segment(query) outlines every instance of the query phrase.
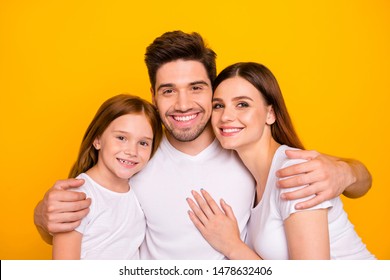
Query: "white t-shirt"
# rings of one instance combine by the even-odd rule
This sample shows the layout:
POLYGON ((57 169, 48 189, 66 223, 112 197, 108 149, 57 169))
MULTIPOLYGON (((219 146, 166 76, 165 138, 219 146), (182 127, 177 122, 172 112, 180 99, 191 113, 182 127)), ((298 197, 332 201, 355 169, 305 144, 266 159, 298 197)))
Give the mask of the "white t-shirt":
POLYGON ((81 259, 139 259, 139 248, 144 239, 146 223, 143 213, 132 189, 125 193, 118 193, 107 189, 93 181, 87 174, 83 173, 76 178, 81 178, 85 180, 85 184, 76 191, 85 192, 87 196, 92 198, 92 203, 88 215, 82 220, 81 225, 75 229, 83 234, 81 250, 81 259))
MULTIPOLYGON (((295 189, 281 189, 276 187, 276 183, 278 179, 274 174, 277 170, 304 161, 302 160, 291 160, 286 157, 285 150, 292 149, 287 146, 283 145, 279 147, 274 156, 266 186, 262 199, 257 206, 253 208, 250 220, 248 224, 248 232, 247 243, 264 259, 270 259, 285 260, 289 259, 287 242, 284 227, 284 220, 288 218, 292 213, 299 211, 294 208, 297 203, 308 198, 290 201, 280 199, 281 193, 291 191, 295 189)), ((338 197, 327 201, 309 209, 323 209, 328 208, 328 217, 330 244, 330 251, 331 259, 376 259, 367 249, 365 245, 355 231, 353 226, 348 219, 347 214, 343 209, 342 200, 338 197)))
POLYGON ((217 202, 222 198, 231 205, 237 218, 242 238, 246 236, 246 226, 253 203, 255 186, 254 180, 234 151, 224 150, 216 140, 196 156, 191 156, 175 149, 164 136, 161 145, 146 167, 139 173, 132 177, 130 181, 144 212, 147 223, 146 238, 140 249, 141 259, 221 259, 225 257, 212 248, 199 232, 190 219, 187 212, 190 209, 186 201, 186 197, 191 197, 191 190, 199 190, 204 187, 217 202))

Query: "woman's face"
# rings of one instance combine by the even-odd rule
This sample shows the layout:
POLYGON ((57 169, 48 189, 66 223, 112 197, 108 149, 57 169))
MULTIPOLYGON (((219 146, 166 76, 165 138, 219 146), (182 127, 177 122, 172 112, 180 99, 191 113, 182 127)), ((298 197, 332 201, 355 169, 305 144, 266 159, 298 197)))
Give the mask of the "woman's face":
POLYGON ((274 122, 274 115, 271 106, 266 105, 265 101, 261 94, 251 83, 240 77, 236 76, 225 80, 219 84, 214 93, 213 99, 212 124, 215 135, 225 149, 231 149, 238 150, 245 147, 250 146, 260 141, 263 136, 264 129, 268 129, 266 123, 270 124, 274 122))

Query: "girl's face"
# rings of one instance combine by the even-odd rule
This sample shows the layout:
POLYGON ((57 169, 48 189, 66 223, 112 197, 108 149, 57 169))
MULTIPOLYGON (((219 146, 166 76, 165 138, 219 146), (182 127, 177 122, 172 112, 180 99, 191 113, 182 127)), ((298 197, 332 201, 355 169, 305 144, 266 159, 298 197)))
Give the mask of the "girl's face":
POLYGON ((142 114, 127 114, 119 117, 110 123, 102 135, 96 139, 93 144, 99 152, 97 165, 99 169, 99 173, 106 178, 128 179, 143 168, 150 158, 153 140, 153 132, 150 124, 146 117, 142 114))
POLYGON ((213 101, 212 124, 215 134, 222 146, 226 149, 231 149, 238 150, 253 144, 259 142, 263 135, 264 129, 268 129, 266 123, 270 124, 274 122, 274 116, 272 106, 267 106, 261 94, 251 83, 240 77, 234 77, 225 80, 219 84, 214 93, 213 101))

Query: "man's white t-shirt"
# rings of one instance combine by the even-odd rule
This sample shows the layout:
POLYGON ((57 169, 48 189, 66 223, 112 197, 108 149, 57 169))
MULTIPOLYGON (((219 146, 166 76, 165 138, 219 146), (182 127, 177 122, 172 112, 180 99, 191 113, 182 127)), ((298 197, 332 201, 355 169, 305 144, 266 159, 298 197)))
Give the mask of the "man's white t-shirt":
POLYGON ((143 170, 131 178, 130 183, 135 192, 146 217, 147 228, 145 240, 140 249, 141 259, 221 259, 225 257, 212 248, 193 224, 188 215, 189 207, 185 198, 191 197, 191 190, 198 190, 202 188, 209 192, 217 202, 222 198, 232 207, 238 221, 242 239, 246 236, 246 226, 253 203, 255 186, 254 179, 238 157, 234 151, 224 150, 216 140, 196 156, 191 156, 175 149, 164 136, 161 144, 156 153, 143 170))

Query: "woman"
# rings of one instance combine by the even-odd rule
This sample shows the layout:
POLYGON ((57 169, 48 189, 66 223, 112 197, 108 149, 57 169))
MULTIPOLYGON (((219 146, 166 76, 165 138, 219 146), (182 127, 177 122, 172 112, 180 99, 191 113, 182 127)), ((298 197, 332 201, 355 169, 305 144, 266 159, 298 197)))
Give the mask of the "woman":
POLYGON ((201 190, 202 196, 198 192, 193 192, 196 203, 191 199, 187 199, 191 209, 188 216, 209 243, 229 259, 322 259, 375 259, 362 242, 349 221, 339 198, 326 201, 312 208, 302 211, 296 210, 294 206, 299 200, 288 201, 282 199, 283 190, 276 187, 278 180, 274 173, 279 169, 295 164, 298 160, 291 160, 286 157, 285 150, 293 148, 304 149, 294 129, 277 82, 272 73, 263 65, 249 62, 235 64, 228 67, 219 74, 214 83, 212 124, 216 136, 224 148, 235 150, 256 181, 256 197, 248 227, 247 245, 240 240, 233 211, 222 199, 220 203, 222 210, 205 190, 201 190))

